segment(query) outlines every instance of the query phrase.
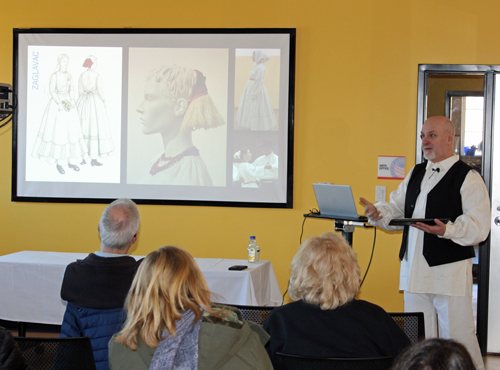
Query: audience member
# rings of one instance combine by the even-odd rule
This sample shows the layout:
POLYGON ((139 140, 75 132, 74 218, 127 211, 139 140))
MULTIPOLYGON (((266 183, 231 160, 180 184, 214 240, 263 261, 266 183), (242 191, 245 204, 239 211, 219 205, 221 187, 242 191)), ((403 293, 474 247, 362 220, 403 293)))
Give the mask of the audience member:
POLYGON ((129 248, 136 242, 140 218, 137 206, 134 202, 128 199, 118 199, 110 204, 103 213, 98 228, 101 238, 101 250, 90 254, 84 259, 69 264, 66 269, 61 290, 61 299, 68 301, 61 330, 61 337, 70 337, 87 336, 91 339, 97 370, 103 370, 108 369, 108 343, 111 336, 119 331, 125 319, 123 308, 125 299, 140 262, 128 255, 129 248))
POLYGON ((28 367, 24 359, 20 350, 17 346, 14 341, 11 333, 6 329, 0 326, 0 369, 5 370, 27 370, 28 367))
POLYGON ((275 368, 279 368, 279 362, 276 357, 276 352, 307 357, 326 358, 344 357, 342 358, 396 357, 411 341, 391 317, 380 306, 361 300, 355 299, 360 283, 360 270, 355 253, 342 236, 334 233, 327 233, 320 236, 311 237, 305 241, 292 261, 289 285, 289 295, 295 302, 274 309, 264 323, 264 328, 270 335, 270 342, 266 348, 275 368))
POLYGON ((433 338, 419 342, 409 347, 401 354, 393 365, 392 370, 477 370, 467 349, 461 344, 453 340, 433 338))
POLYGON ((124 328, 109 341, 109 360, 111 370, 181 369, 185 370, 196 369, 273 369, 264 347, 269 337, 260 326, 243 320, 239 311, 233 308, 214 306, 211 301, 208 286, 198 266, 191 255, 183 249, 167 246, 149 254, 139 268, 126 300, 125 306, 128 315, 124 328))

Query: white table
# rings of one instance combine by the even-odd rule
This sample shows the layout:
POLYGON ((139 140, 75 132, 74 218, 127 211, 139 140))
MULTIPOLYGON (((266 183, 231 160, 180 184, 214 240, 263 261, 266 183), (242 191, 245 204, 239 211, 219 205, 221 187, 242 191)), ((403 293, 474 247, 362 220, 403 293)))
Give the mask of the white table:
MULTIPOLYGON (((0 257, 0 319, 17 322, 27 322, 57 325, 61 325, 65 310, 66 302, 60 299, 60 291, 64 272, 67 265, 77 259, 84 259, 88 253, 73 253, 30 251, 22 251, 0 257)), ((267 261, 260 261, 253 264, 243 260, 208 258, 195 258, 208 283, 214 302, 239 305, 260 306, 275 306, 281 304, 282 296, 271 262, 267 261), (228 267, 233 265, 247 265, 248 269, 241 271, 229 271, 228 267)), ((143 256, 132 256, 137 259, 143 256)))

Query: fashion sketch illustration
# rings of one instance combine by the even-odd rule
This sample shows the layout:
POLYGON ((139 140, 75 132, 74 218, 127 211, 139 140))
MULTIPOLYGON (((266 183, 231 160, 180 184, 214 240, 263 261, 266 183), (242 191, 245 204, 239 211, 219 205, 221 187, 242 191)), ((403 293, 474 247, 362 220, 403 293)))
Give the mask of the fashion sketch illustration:
POLYGON ((266 131, 271 130, 277 125, 277 121, 268 91, 264 84, 264 80, 266 72, 266 68, 264 63, 270 60, 270 56, 262 50, 254 50, 252 57, 254 66, 250 73, 250 77, 246 84, 241 96, 236 119, 240 126, 252 130, 266 131))
POLYGON ((225 124, 224 120, 208 92, 206 78, 201 71, 195 70, 188 67, 173 64, 153 69, 146 78, 144 96, 138 110, 142 131, 146 135, 158 134, 162 140, 164 152, 158 157, 154 159, 142 182, 148 184, 177 185, 212 186, 212 179, 205 163, 200 155, 199 151, 193 143, 192 135, 193 131, 201 129, 211 129, 225 124))
POLYGON ((65 54, 60 54, 57 59, 57 69, 50 77, 48 88, 49 98, 35 142, 32 153, 32 156, 53 165, 55 163, 57 171, 61 174, 65 174, 66 170, 71 169, 75 171, 80 171, 78 164, 83 163, 88 156, 88 151, 82 133, 74 96, 72 75, 68 72, 69 60, 69 56, 65 54))
POLYGON ((83 67, 87 69, 80 75, 78 83, 78 92, 79 96, 76 105, 80 119, 82 133, 91 161, 91 166, 102 166, 103 162, 99 162, 99 158, 106 158, 114 152, 114 148, 109 123, 105 102, 105 97, 101 75, 95 71, 97 64, 97 58, 91 54, 84 60, 83 67))

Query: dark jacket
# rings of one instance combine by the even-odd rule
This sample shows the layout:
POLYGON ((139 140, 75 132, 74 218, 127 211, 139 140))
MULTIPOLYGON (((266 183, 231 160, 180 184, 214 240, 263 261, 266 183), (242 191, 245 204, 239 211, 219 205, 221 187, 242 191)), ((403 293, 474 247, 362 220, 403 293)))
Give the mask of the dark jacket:
POLYGON ((360 358, 383 357, 396 357, 406 346, 410 345, 410 340, 394 320, 380 307, 374 304, 361 300, 354 299, 346 304, 333 310, 322 310, 319 306, 309 304, 301 300, 273 309, 262 326, 270 336, 270 340, 266 348, 276 370, 280 368, 279 360, 275 357, 277 352, 307 357, 326 358, 360 358))
POLYGON ((97 370, 108 370, 108 342, 111 337, 120 330, 125 318, 123 308, 125 299, 136 272, 142 260, 137 261, 131 256, 115 257, 101 257, 90 253, 86 258, 69 264, 66 269, 61 289, 61 298, 68 302, 61 329, 61 337, 71 337, 86 336, 91 339, 97 370))
POLYGON ((22 370, 29 369, 22 355, 20 350, 15 343, 13 339, 12 335, 9 331, 2 327, 0 327, 0 370, 22 370))
POLYGON ((126 316, 123 308, 102 310, 104 309, 92 309, 79 307, 68 302, 61 329, 61 337, 81 337, 85 336, 90 338, 97 370, 105 370, 109 369, 108 362, 108 343, 111 337, 120 330, 126 316))

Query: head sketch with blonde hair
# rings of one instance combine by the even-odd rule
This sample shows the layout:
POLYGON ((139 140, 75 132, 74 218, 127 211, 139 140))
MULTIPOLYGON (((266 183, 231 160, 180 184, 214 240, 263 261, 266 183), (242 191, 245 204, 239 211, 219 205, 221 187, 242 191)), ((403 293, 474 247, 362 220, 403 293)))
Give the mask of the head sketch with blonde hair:
POLYGON ((137 347, 137 334, 140 334, 142 341, 150 347, 156 347, 161 340, 164 330, 174 337, 176 336, 176 320, 180 319, 184 311, 191 310, 195 315, 194 325, 202 314, 200 308, 222 318, 221 311, 214 311, 211 307, 210 293, 206 281, 193 257, 186 251, 180 248, 172 246, 165 246, 156 251, 151 252, 140 265, 125 302, 125 307, 127 311, 127 318, 123 328, 117 335, 115 339, 134 351, 137 347))
POLYGON ((181 128, 183 130, 194 130, 202 128, 206 129, 220 126, 225 123, 223 118, 219 112, 208 92, 205 82, 206 78, 200 71, 172 64, 173 65, 162 66, 151 71, 146 77, 146 81, 154 81, 161 84, 161 92, 172 101, 176 102, 180 99, 185 99, 187 108, 184 115, 181 128))
POLYGON ((289 296, 294 300, 303 300, 309 304, 318 305, 322 310, 334 309, 347 303, 353 299, 359 290, 360 280, 360 270, 355 253, 343 237, 331 232, 309 238, 303 243, 292 261, 289 288, 289 296))

